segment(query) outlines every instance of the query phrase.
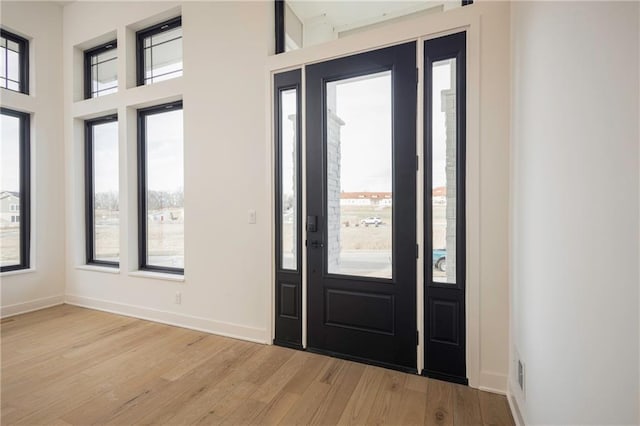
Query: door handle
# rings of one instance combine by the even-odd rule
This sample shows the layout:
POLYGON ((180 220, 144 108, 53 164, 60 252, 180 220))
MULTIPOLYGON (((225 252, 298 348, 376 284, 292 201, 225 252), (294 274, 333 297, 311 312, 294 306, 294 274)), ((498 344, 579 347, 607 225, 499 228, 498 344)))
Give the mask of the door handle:
POLYGON ((313 240, 315 241, 311 241, 310 246, 313 248, 320 248, 324 247, 322 241, 321 241, 313 240))

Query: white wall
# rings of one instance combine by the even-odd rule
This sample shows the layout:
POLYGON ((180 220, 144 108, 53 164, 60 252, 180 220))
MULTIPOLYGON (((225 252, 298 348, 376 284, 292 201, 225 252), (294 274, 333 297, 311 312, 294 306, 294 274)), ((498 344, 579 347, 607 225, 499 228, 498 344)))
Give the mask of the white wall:
POLYGON ((271 276, 269 204, 269 185, 268 154, 264 140, 266 96, 264 62, 271 46, 272 16, 268 2, 207 2, 89 3, 77 2, 64 8, 64 41, 66 154, 68 195, 67 298, 69 302, 141 316, 262 342, 270 341, 270 300, 271 276), (185 224, 185 281, 175 281, 157 274, 137 275, 136 236, 136 108, 180 98, 184 100, 185 224), (84 262, 83 211, 82 176, 82 119, 114 110, 119 112, 120 140, 121 178, 121 241, 125 242, 121 256, 119 274, 105 273, 96 268, 78 269, 84 262), (148 86, 134 87, 135 30, 181 13, 183 21, 184 77, 148 86), (120 77, 118 94, 85 101, 72 96, 81 72, 79 56, 89 40, 97 40, 109 33, 117 33, 120 77), (257 210, 257 224, 247 224, 247 209, 257 210), (176 291, 182 292, 182 304, 174 304, 176 291))
POLYGON ((515 383, 515 373, 511 372, 510 387, 527 424, 635 424, 639 423, 638 356, 639 323, 638 312, 638 224, 639 14, 637 2, 518 2, 512 5, 513 107, 512 208, 512 341, 526 367, 526 393, 522 394, 515 383))
POLYGON ((62 88, 60 83, 62 76, 61 48, 62 44, 62 7, 53 3, 0 2, 0 19, 3 27, 30 40, 30 95, 25 95, 2 89, 0 94, 2 106, 31 113, 32 218, 31 270, 5 273, 0 276, 1 302, 1 316, 5 317, 16 313, 61 303, 64 299, 64 275, 65 265, 63 247, 64 243, 65 191, 63 177, 64 172, 62 110, 62 88))

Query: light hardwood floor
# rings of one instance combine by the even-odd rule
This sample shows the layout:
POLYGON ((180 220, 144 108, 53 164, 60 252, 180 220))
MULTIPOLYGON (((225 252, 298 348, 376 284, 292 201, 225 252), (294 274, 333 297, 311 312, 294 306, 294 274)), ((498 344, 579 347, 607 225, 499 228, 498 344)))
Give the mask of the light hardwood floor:
POLYGON ((1 320, 1 421, 3 425, 21 424, 74 425, 101 424, 372 424, 513 425, 505 397, 422 377, 294 350, 246 342, 204 333, 67 305, 1 320))

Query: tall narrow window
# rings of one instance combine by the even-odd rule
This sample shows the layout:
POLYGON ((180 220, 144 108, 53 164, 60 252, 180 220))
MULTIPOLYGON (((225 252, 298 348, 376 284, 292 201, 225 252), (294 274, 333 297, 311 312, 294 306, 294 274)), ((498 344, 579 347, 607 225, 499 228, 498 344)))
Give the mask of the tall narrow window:
POLYGON ((138 85, 145 85, 181 76, 183 67, 182 52, 182 35, 181 16, 138 32, 137 37, 137 81, 138 85))
POLYGON ((4 30, 0 30, 0 87, 14 91, 28 94, 28 60, 29 54, 28 50, 29 44, 26 39, 4 30))
POLYGON ((279 91, 280 101, 280 136, 279 140, 280 168, 280 176, 279 174, 281 197, 280 215, 281 233, 281 261, 280 268, 288 270, 297 270, 299 253, 297 240, 298 206, 299 191, 298 176, 297 122, 298 118, 297 109, 297 87, 279 91))
POLYGON ((30 268, 30 245, 30 147, 29 134, 30 118, 28 114, 7 109, 0 108, 1 116, 0 129, 1 135, 0 168, 1 179, 0 184, 0 205, 1 209, 0 226, 0 272, 30 268))
POLYGON ((182 274, 184 270, 184 183, 183 160, 183 120, 182 101, 138 110, 139 139, 138 144, 139 190, 139 261, 141 269, 182 274))
POLYGON ((117 73, 117 42, 115 40, 89 50, 85 52, 85 99, 98 97, 117 92, 118 88, 117 73))
POLYGON ((119 263, 119 204, 118 129, 117 115, 86 121, 85 170, 85 182, 86 188, 85 197, 86 241, 87 263, 117 267, 119 263))
POLYGON ((457 210, 457 134, 456 93, 456 57, 433 62, 431 71, 432 79, 431 155, 432 191, 432 244, 433 266, 433 282, 456 284, 457 210))

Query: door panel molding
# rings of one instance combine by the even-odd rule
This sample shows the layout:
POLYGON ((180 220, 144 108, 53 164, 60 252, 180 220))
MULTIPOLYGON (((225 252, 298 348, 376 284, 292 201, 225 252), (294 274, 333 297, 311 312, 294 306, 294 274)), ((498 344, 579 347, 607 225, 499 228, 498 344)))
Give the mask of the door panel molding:
POLYGON ((395 331, 395 299, 394 295, 384 294, 368 293, 353 291, 348 291, 329 288, 325 290, 325 325, 341 327, 358 330, 389 335, 394 335, 395 331), (349 308, 353 302, 358 302, 367 304, 366 309, 375 311, 379 314, 372 321, 368 318, 353 315, 353 311, 349 308))

